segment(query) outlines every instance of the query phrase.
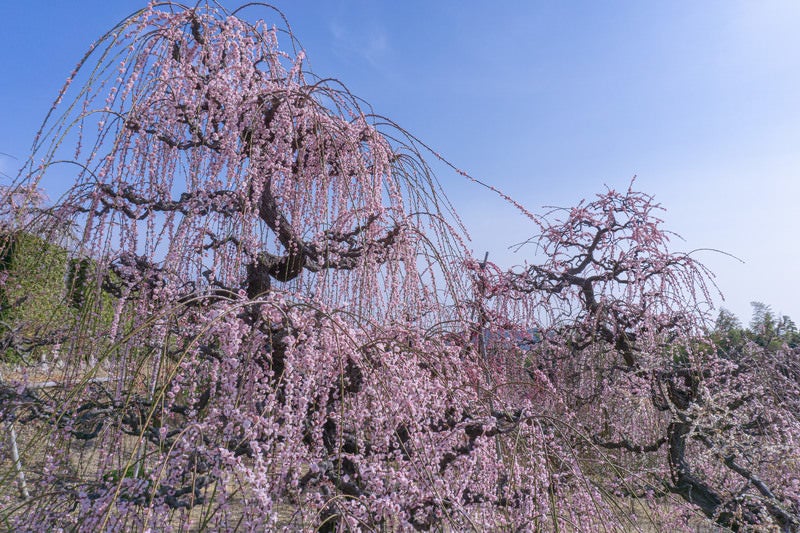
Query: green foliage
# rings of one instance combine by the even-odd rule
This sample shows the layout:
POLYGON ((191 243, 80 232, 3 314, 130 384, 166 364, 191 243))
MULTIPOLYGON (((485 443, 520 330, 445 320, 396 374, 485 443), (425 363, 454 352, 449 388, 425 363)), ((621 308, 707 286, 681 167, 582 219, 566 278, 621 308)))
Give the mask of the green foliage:
POLYGON ((67 250, 34 234, 19 232, 0 237, 0 315, 0 333, 3 339, 0 354, 1 361, 20 361, 45 355, 55 345, 63 343, 66 327, 78 321, 86 321, 91 317, 100 319, 100 323, 109 323, 112 315, 112 298, 105 293, 97 300, 98 291, 93 274, 96 264, 90 259, 71 259, 67 250), (96 304, 101 303, 99 313, 96 304))
POLYGON ((790 317, 783 315, 777 325, 777 333, 779 337, 784 339, 787 345, 793 348, 796 348, 800 346, 800 333, 794 321, 790 317))
POLYGON ((712 334, 712 339, 720 352, 731 357, 740 354, 746 340, 745 331, 742 327, 741 323, 735 315, 726 309, 721 309, 718 317, 716 321, 714 332, 712 334))
POLYGON ((800 335, 795 324, 791 318, 785 315, 779 317, 773 313, 771 307, 760 302, 752 302, 753 310, 753 316, 747 334, 748 338, 760 346, 773 350, 779 349, 782 345, 787 345, 793 348, 800 345, 800 335))
MULTIPOLYGON (((122 479, 140 477, 141 473, 137 471, 138 463, 128 464, 125 468, 115 469, 103 475, 103 480, 107 481, 118 482, 122 479)), ((142 475, 141 477, 146 477, 142 475)))
POLYGON ((744 347, 747 342, 752 342, 772 352, 776 351, 785 345, 796 349, 800 344, 800 334, 794 321, 789 317, 784 315, 779 318, 775 315, 769 306, 760 302, 752 302, 753 314, 749 326, 745 329, 741 323, 730 311, 722 309, 717 319, 712 337, 716 345, 721 352, 731 358, 735 358, 743 353, 744 347))
MULTIPOLYGON (((4 332, 13 332, 16 339, 24 338, 36 345, 48 344, 53 332, 68 318, 68 311, 61 303, 64 291, 64 275, 67 263, 67 254, 65 250, 50 244, 35 235, 24 233, 6 235, 2 238, 1 267, 5 283, 0 288, 0 318, 4 332)), ((17 351, 18 346, 8 346, 2 356, 5 359, 15 359, 21 356, 17 351)))
POLYGON ((71 259, 68 264, 67 268, 66 283, 67 296, 68 304, 75 309, 81 309, 85 303, 88 295, 87 294, 90 288, 88 282, 88 278, 89 270, 93 263, 85 257, 81 259, 71 259))

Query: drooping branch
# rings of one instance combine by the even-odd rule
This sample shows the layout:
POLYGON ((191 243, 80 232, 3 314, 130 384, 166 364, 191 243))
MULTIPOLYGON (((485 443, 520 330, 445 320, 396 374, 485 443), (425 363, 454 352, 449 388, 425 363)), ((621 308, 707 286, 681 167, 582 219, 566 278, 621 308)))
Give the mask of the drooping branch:
MULTIPOLYGON (((100 184, 96 187, 100 193, 100 201, 107 210, 115 209, 120 210, 130 218, 140 220, 145 218, 154 212, 178 212, 184 215, 204 216, 212 212, 227 216, 232 216, 243 211, 243 202, 237 191, 227 190, 183 192, 177 200, 149 198, 135 191, 133 187, 129 185, 119 189, 107 184, 100 184), (132 206, 127 206, 119 201, 128 202, 132 206), (136 213, 136 208, 141 208, 140 212, 136 213)), ((96 215, 102 215, 104 211, 97 211, 96 215)))
POLYGON ((651 453, 659 450, 666 444, 668 439, 665 437, 660 438, 653 443, 645 445, 632 443, 625 439, 618 441, 606 441, 601 439, 595 434, 592 438, 592 443, 605 449, 616 450, 622 449, 634 453, 651 453))

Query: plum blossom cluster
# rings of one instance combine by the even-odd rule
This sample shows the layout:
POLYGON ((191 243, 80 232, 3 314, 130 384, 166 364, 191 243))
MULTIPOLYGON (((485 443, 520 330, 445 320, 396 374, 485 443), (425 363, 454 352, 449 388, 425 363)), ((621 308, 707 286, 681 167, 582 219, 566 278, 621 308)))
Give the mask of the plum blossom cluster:
POLYGON ((62 397, 58 410, 23 384, 15 392, 3 391, 17 407, 7 415, 22 418, 27 410, 59 428, 47 435, 46 475, 37 480, 59 494, 19 508, 7 519, 21 529, 57 527, 87 530, 197 525, 198 516, 205 516, 204 526, 214 530, 275 528, 336 530, 345 529, 433 529, 445 524, 460 528, 534 528, 553 521, 600 524, 613 514, 596 490, 586 494, 587 478, 558 434, 558 422, 543 416, 545 403, 558 402, 543 389, 523 397, 489 398, 481 360, 455 343, 432 338, 419 328, 354 323, 346 312, 323 308, 289 293, 274 291, 259 300, 222 299, 197 305, 166 326, 160 384, 152 396, 130 391, 118 401, 103 398, 111 392, 102 387, 86 388, 81 395, 62 397), (70 459, 84 441, 94 449, 93 462, 76 464, 70 459))

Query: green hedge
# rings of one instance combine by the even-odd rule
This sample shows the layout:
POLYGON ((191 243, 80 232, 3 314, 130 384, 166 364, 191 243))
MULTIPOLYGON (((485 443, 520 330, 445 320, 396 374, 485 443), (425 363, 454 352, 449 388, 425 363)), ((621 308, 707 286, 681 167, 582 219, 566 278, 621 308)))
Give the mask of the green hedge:
POLYGON ((0 359, 11 362, 29 358, 17 348, 24 346, 28 356, 36 357, 52 350, 52 346, 66 335, 78 321, 94 321, 88 331, 100 332, 95 327, 109 324, 113 311, 113 299, 107 294, 101 294, 96 283, 96 264, 93 260, 71 258, 66 250, 33 234, 19 233, 0 235, 0 301, 0 359))

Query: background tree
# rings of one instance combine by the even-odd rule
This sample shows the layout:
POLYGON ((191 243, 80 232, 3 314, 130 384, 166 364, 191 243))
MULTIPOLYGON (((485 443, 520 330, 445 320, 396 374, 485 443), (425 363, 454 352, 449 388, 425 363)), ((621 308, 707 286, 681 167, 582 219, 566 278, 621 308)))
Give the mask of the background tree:
POLYGON ((769 306, 761 302, 752 302, 753 314, 747 333, 748 338, 760 346, 773 350, 777 350, 785 345, 794 348, 798 346, 800 339, 796 325, 791 318, 785 315, 777 317, 769 306))
POLYGON ((732 358, 740 355, 744 347, 745 339, 745 332, 738 318, 731 312, 723 308, 720 311, 716 320, 712 338, 714 343, 722 353, 732 358))

